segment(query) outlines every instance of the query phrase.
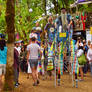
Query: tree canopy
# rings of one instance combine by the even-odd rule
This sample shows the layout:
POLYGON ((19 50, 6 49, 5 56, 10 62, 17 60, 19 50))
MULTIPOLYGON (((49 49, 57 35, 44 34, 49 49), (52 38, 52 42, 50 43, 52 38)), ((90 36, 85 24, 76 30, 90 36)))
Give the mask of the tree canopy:
MULTIPOLYGON (((70 8, 70 4, 74 3, 75 0, 16 0, 15 13, 16 11, 15 18, 15 32, 16 30, 15 34, 16 33, 18 32, 22 40, 25 36, 28 38, 28 35, 27 35, 35 25, 35 22, 40 18, 44 16, 42 15, 47 15, 51 13, 53 14, 60 13, 60 9, 63 7, 67 8, 68 9, 70 8)), ((6 35, 6 27, 5 16, 6 4, 6 0, 0 0, 0 33, 5 33, 6 35)), ((78 8, 79 6, 79 11, 83 11, 85 8, 85 11, 91 11, 92 9, 92 4, 88 4, 86 5, 79 5, 78 8)), ((43 20, 39 22, 41 23, 42 24, 43 24, 43 20)))

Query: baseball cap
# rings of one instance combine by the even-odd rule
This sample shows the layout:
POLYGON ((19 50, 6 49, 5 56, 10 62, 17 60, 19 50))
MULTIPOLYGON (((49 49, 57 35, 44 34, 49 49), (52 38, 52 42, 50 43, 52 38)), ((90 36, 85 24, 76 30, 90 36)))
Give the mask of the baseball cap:
POLYGON ((41 27, 36 27, 36 30, 41 30, 41 27))
POLYGON ((37 34, 33 33, 30 33, 29 38, 31 38, 35 37, 37 40, 37 34))

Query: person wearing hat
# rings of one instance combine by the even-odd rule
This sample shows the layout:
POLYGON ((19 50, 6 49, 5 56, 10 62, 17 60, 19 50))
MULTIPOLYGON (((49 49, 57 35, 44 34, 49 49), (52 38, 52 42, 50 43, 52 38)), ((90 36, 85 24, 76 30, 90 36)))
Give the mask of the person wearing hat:
POLYGON ((89 61, 91 73, 91 77, 92 75, 92 43, 91 41, 90 48, 88 50, 87 54, 87 58, 89 61))
POLYGON ((77 50, 82 43, 83 46, 82 40, 81 42, 81 37, 79 37, 78 36, 77 41, 75 46, 77 50))
POLYGON ((37 72, 38 60, 39 59, 41 59, 42 54, 41 51, 40 47, 36 42, 37 36, 34 32, 34 34, 30 34, 30 37, 29 35, 31 42, 27 47, 27 52, 28 50, 27 57, 27 63, 29 63, 32 71, 32 75, 33 81, 34 81, 33 86, 37 86, 39 83, 38 76, 37 72), (39 52, 40 54, 40 58, 39 58, 38 58, 39 52))
MULTIPOLYGON (((83 40, 83 48, 85 56, 87 57, 88 47, 85 40, 83 40)), ((88 67, 88 62, 86 62, 85 66, 84 64, 83 72, 86 73, 87 73, 88 67)))
POLYGON ((61 30, 62 32, 66 32, 68 30, 72 23, 72 19, 70 14, 67 14, 66 9, 65 8, 61 8, 61 14, 58 19, 58 22, 57 22, 61 27, 62 25, 61 30))
POLYGON ((35 34, 37 34, 37 42, 40 46, 41 42, 41 38, 42 30, 40 26, 39 22, 36 22, 36 26, 31 29, 33 29, 35 34))
POLYGON ((17 41, 13 44, 15 44, 15 47, 14 47, 18 52, 19 55, 21 51, 21 47, 18 45, 22 42, 19 41, 17 41))
MULTIPOLYGON (((77 57, 78 59, 81 55, 82 57, 83 52, 84 53, 83 49, 83 45, 84 44, 80 43, 77 53, 77 57)), ((81 76, 80 82, 81 81, 83 81, 83 70, 84 64, 80 65, 79 63, 79 69, 81 76)), ((79 62, 79 61, 78 60, 78 62, 79 62)))

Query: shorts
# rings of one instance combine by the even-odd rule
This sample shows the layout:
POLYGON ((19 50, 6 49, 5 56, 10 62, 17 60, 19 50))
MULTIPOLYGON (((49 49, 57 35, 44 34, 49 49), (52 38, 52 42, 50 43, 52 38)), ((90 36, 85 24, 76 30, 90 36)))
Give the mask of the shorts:
POLYGON ((35 68, 33 67, 37 68, 38 64, 38 59, 30 59, 29 62, 31 68, 35 68))
POLYGON ((5 75, 6 71, 6 64, 0 64, 0 75, 4 75, 3 74, 5 75))

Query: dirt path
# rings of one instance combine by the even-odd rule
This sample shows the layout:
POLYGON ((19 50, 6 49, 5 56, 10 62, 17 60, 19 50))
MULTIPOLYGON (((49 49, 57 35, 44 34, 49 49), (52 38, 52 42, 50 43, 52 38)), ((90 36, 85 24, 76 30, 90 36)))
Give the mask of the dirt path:
POLYGON ((19 88, 14 89, 17 90, 14 92, 92 92, 92 78, 89 73, 88 73, 84 79, 84 81, 82 82, 78 82, 78 88, 74 88, 72 87, 72 83, 71 76, 70 76, 66 74, 65 74, 60 78, 62 78, 61 82, 61 86, 57 86, 55 89, 54 84, 54 79, 50 80, 48 79, 44 80, 44 81, 40 79, 40 85, 35 87, 32 86, 32 80, 31 76, 30 79, 27 79, 27 75, 23 73, 20 73, 20 78, 19 78, 21 85, 20 84, 19 88))

